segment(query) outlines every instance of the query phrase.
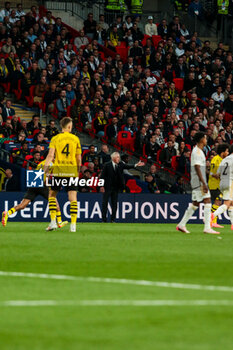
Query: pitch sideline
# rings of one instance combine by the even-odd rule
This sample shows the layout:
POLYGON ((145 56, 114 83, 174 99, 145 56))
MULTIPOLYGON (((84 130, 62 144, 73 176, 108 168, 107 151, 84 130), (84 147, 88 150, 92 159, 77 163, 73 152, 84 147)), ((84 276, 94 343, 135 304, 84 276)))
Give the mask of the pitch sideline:
POLYGON ((149 307, 176 306, 174 307, 181 306, 233 306, 233 300, 79 300, 81 301, 70 300, 11 300, 0 302, 0 307, 30 307, 67 306, 126 306, 145 307, 149 307))
POLYGON ((129 285, 148 286, 180 289, 201 290, 213 291, 228 292, 233 292, 233 286, 216 286, 210 285, 190 284, 171 282, 154 281, 140 280, 122 279, 114 278, 92 277, 83 277, 67 275, 48 274, 34 273, 20 272, 16 272, 0 271, 0 276, 11 277, 39 278, 40 279, 63 280, 91 282, 94 283, 103 283, 122 284, 129 285))

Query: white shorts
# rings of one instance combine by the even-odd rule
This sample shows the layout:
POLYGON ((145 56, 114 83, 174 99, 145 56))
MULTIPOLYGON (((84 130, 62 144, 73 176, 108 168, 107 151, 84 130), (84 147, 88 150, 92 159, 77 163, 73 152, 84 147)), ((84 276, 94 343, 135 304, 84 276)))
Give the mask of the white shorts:
POLYGON ((223 195, 223 200, 226 201, 230 200, 233 201, 233 186, 230 186, 232 187, 227 189, 221 190, 221 191, 223 195))
POLYGON ((193 202, 197 202, 199 203, 203 201, 203 200, 211 197, 209 189, 207 193, 205 193, 202 191, 202 187, 200 187, 198 188, 193 190, 192 193, 192 200, 193 202))

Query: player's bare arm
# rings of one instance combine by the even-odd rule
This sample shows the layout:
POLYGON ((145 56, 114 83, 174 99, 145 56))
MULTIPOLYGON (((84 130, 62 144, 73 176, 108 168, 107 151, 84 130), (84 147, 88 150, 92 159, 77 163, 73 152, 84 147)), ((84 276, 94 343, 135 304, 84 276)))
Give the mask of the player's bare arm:
POLYGON ((50 148, 49 151, 49 152, 46 158, 44 168, 44 170, 47 177, 49 174, 49 170, 50 164, 53 160, 55 155, 55 150, 54 148, 50 148))
POLYGON ((78 172, 79 174, 81 166, 82 163, 81 154, 76 154, 76 159, 78 172))
POLYGON ((201 172, 200 165, 195 164, 197 165, 195 165, 195 170, 200 181, 203 185, 203 190, 206 194, 208 191, 208 187, 203 177, 201 172))

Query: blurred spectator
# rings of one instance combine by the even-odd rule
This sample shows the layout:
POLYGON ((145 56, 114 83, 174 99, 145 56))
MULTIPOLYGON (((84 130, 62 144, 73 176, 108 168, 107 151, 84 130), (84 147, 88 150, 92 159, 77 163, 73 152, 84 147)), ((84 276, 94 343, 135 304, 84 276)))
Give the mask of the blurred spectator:
POLYGON ((185 149, 184 151, 179 158, 178 162, 178 166, 177 171, 182 174, 189 174, 190 172, 190 161, 191 151, 189 149, 185 149))
POLYGON ((66 90, 62 90, 60 93, 60 97, 56 102, 56 106, 58 111, 58 115, 59 119, 60 119, 65 116, 66 116, 68 106, 70 105, 70 101, 67 99, 66 94, 66 90))
POLYGON ((14 175, 13 174, 11 169, 6 169, 5 172, 6 177, 4 178, 4 182, 2 187, 3 189, 3 191, 10 192, 16 191, 19 190, 18 181, 16 176, 14 175))
POLYGON ((183 185, 183 181, 184 182, 182 177, 178 177, 175 182, 170 188, 170 192, 174 194, 184 194, 185 192, 182 185, 183 185))
POLYGON ((2 83, 6 83, 8 81, 8 77, 9 73, 8 69, 5 63, 5 59, 4 58, 0 58, 0 82, 2 83))
POLYGON ((18 165, 22 167, 23 164, 26 156, 28 156, 30 153, 28 149, 28 143, 25 141, 24 141, 20 149, 13 149, 12 153, 11 154, 13 158, 13 163, 18 165))
POLYGON ((233 91, 230 91, 228 98, 225 100, 223 105, 224 109, 227 113, 232 114, 233 112, 233 91))
POLYGON ((8 2, 5 2, 5 4, 4 9, 1 10, 0 15, 2 19, 2 22, 5 17, 9 17, 11 12, 11 6, 10 2, 6 1, 8 2))
POLYGON ((81 121, 83 125, 84 130, 90 130, 92 127, 92 118, 93 120, 92 115, 90 109, 91 108, 87 105, 85 105, 84 108, 83 112, 81 114, 81 121))
POLYGON ((146 144, 147 142, 147 134, 145 126, 144 125, 141 129, 136 132, 135 147, 135 151, 139 153, 140 155, 142 152, 144 144, 146 144))
POLYGON ((54 25, 55 23, 55 21, 53 20, 51 11, 46 11, 46 16, 43 18, 44 20, 45 25, 49 25, 50 24, 54 25))
POLYGON ((15 111, 11 106, 11 102, 10 100, 6 100, 6 104, 2 109, 2 115, 3 121, 6 121, 7 118, 11 116, 15 115, 15 111))
POLYGON ((99 18, 98 26, 102 29, 106 31, 109 29, 109 25, 105 22, 105 18, 103 14, 101 14, 100 13, 99 18))
POLYGON ((157 26, 157 25, 153 23, 153 16, 149 16, 148 18, 148 22, 145 26, 145 34, 150 36, 152 37, 154 35, 158 35, 157 26))
POLYGON ((97 24, 95 20, 93 18, 93 13, 89 13, 88 16, 87 20, 84 21, 84 31, 87 36, 91 39, 93 39, 96 33, 96 28, 97 24))
POLYGON ((31 161, 28 162, 28 169, 31 170, 35 170, 40 162, 41 162, 41 155, 39 151, 34 151, 33 154, 33 158, 29 160, 31 161))
POLYGON ((10 52, 14 52, 12 53, 16 54, 16 50, 14 46, 12 44, 12 39, 9 37, 8 37, 5 44, 4 44, 2 48, 2 52, 6 54, 10 54, 10 52))
POLYGON ((11 121, 13 134, 15 134, 15 136, 20 128, 20 126, 19 117, 17 115, 13 115, 15 116, 12 116, 11 121))
POLYGON ((176 155, 176 150, 172 141, 168 141, 167 146, 162 150, 160 158, 161 158, 161 163, 166 167, 171 167, 171 163, 172 157, 176 155))
POLYGON ((105 124, 106 126, 108 123, 107 119, 105 118, 103 110, 100 110, 97 117, 94 122, 94 126, 96 131, 97 136, 101 137, 105 136, 104 135, 105 124))
POLYGON ((83 164, 87 162, 93 162, 97 155, 97 152, 95 151, 95 147, 94 145, 90 145, 89 148, 89 152, 88 152, 83 155, 82 162, 83 164))
POLYGON ((38 132, 34 137, 32 141, 32 143, 37 144, 35 145, 40 145, 45 144, 44 135, 42 132, 38 132))
POLYGON ((148 160, 153 159, 151 160, 156 160, 157 153, 160 148, 158 144, 157 142, 156 144, 156 135, 151 135, 150 138, 149 142, 146 143, 145 150, 146 154, 148 158, 148 160))
POLYGON ((159 194, 160 192, 160 191, 156 183, 155 178, 154 179, 151 173, 147 173, 145 177, 145 180, 148 184, 148 188, 149 192, 155 194, 159 194))
POLYGON ((9 118, 7 118, 4 125, 2 126, 1 127, 1 135, 2 133, 5 138, 9 138, 13 133, 13 128, 11 123, 11 119, 9 118))
POLYGON ((83 46, 86 46, 89 42, 88 38, 85 35, 85 34, 84 30, 80 30, 80 36, 75 38, 74 43, 74 44, 76 47, 78 49, 83 46))
POLYGON ((200 1, 201 0, 193 0, 190 4, 188 10, 189 15, 193 17, 197 16, 199 19, 203 19, 204 12, 203 7, 200 1))
MULTIPOLYGON (((84 185, 86 186, 82 186, 79 184, 78 188, 78 192, 85 193, 86 193, 90 192, 90 188, 91 190, 90 186, 84 185)), ((89 179, 91 179, 91 171, 90 173, 89 169, 87 169, 83 171, 83 174, 82 179, 83 179, 87 181, 89 179)))
POLYGON ((214 92, 211 96, 212 99, 216 102, 220 104, 224 102, 224 96, 222 92, 222 88, 221 86, 217 86, 216 88, 216 92, 214 92))
POLYGON ((108 145, 104 144, 101 147, 101 151, 98 153, 99 163, 100 168, 102 168, 105 163, 111 160, 110 154, 109 153, 109 149, 108 145))
POLYGON ((110 142, 114 144, 116 141, 118 133, 120 130, 120 128, 118 124, 118 119, 117 117, 113 117, 112 120, 111 124, 107 127, 107 135, 110 142))
POLYGON ((35 131, 40 129, 41 127, 40 119, 38 115, 33 115, 32 119, 31 121, 27 123, 27 129, 29 133, 29 134, 33 134, 35 131))

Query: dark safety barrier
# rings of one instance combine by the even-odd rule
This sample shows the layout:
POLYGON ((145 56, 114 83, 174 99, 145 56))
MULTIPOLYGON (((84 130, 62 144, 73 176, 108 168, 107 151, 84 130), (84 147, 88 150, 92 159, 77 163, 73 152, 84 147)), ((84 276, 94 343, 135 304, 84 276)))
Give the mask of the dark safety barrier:
MULTIPOLYGON (((144 194, 120 194, 119 199, 117 217, 117 222, 134 223, 178 223, 191 200, 191 195, 166 195, 144 194)), ((78 193, 78 221, 83 222, 101 222, 101 216, 102 194, 86 194, 78 193)), ((10 221, 49 221, 48 203, 42 197, 38 197, 35 201, 22 211, 12 215, 10 221)), ((23 196, 22 192, 13 193, 0 192, 0 211, 7 210, 16 205, 20 202, 23 196)), ((58 198, 61 209, 63 220, 70 220, 69 211, 69 204, 66 193, 59 193, 58 198)), ((200 208, 195 214, 190 222, 195 223, 202 223, 204 216, 204 208, 202 204, 200 208)), ((227 213, 222 216, 222 222, 229 223, 227 213)), ((109 204, 109 213, 111 212, 111 208, 109 204)))

